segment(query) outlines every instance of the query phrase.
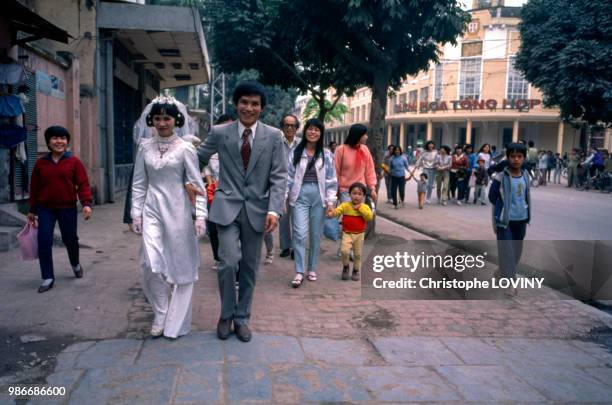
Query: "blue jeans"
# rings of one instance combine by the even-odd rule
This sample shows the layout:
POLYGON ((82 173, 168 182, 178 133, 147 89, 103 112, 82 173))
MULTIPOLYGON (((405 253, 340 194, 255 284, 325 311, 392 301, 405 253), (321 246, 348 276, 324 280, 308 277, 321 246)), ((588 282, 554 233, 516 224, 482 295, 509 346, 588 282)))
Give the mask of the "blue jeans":
POLYGON ((387 195, 387 200, 391 200, 392 192, 392 176, 390 175, 386 175, 384 176, 385 180, 385 183, 387 195))
POLYGON ((398 201, 397 194, 399 189, 399 199, 403 204, 405 195, 405 184, 406 182, 404 176, 392 176, 391 182, 392 186, 391 187, 391 194, 394 207, 398 205, 398 201))
POLYGON ((498 257, 500 269, 503 277, 512 278, 516 278, 516 268, 521 259, 523 247, 523 242, 526 232, 527 220, 521 221, 510 221, 506 228, 497 227, 496 229, 498 250, 498 257))
POLYGON ((457 201, 461 201, 465 198, 467 201, 467 194, 466 189, 470 190, 469 189, 467 185, 467 179, 458 179, 457 182, 458 192, 457 201))
POLYGON ((73 267, 79 264, 79 248, 77 232, 77 208, 55 209, 40 207, 38 211, 38 253, 42 279, 54 279, 54 273, 52 251, 55 223, 58 222, 61 234, 62 240, 67 249, 70 263, 73 267))
POLYGON ((310 245, 308 269, 313 272, 316 271, 320 247, 320 240, 323 227, 325 209, 323 205, 319 191, 318 184, 313 182, 303 183, 298 197, 291 211, 292 223, 292 243, 294 252, 295 264, 295 269, 297 273, 305 273, 305 246, 308 235, 310 237, 310 245))
POLYGON ((426 198, 429 200, 431 197, 432 191, 433 191, 436 172, 436 170, 434 169, 423 169, 423 172, 427 174, 428 178, 427 179, 427 191, 426 198))

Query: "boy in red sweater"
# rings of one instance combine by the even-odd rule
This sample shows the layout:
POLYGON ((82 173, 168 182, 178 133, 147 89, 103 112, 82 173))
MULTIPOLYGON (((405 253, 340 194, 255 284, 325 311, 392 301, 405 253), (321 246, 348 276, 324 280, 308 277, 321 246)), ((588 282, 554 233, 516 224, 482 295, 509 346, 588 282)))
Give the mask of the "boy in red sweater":
POLYGON ((52 255, 53 236, 55 223, 59 223, 62 240, 67 249, 69 258, 75 277, 79 278, 83 277, 83 270, 79 262, 79 249, 77 231, 77 197, 83 206, 82 211, 83 217, 87 220, 92 216, 92 195, 86 171, 81 161, 67 150, 70 139, 70 133, 64 128, 60 126, 52 126, 46 129, 44 136, 50 153, 37 160, 33 169, 30 189, 28 221, 38 228, 38 253, 43 282, 38 290, 39 294, 53 288, 54 278, 52 255))
POLYGON ((357 282, 360 278, 359 275, 361 263, 361 256, 362 248, 365 236, 366 222, 373 220, 373 213, 370 207, 364 203, 366 192, 366 186, 361 183, 353 183, 349 188, 349 192, 351 201, 342 203, 336 208, 331 216, 343 216, 342 223, 342 229, 341 250, 343 267, 342 274, 342 280, 349 280, 349 255, 352 249, 354 256, 354 264, 351 279, 357 282))

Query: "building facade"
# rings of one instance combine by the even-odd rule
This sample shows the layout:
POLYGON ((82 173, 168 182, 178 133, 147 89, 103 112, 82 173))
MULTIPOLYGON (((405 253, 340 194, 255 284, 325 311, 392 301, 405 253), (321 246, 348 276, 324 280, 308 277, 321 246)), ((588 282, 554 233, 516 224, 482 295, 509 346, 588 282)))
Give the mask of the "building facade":
POLYGON ((44 38, 19 46, 19 61, 27 71, 34 84, 29 100, 36 106, 36 125, 29 126, 35 131, 33 138, 37 139, 36 152, 41 153, 47 151, 42 135, 48 125, 64 125, 73 135, 72 149, 81 159, 87 168, 94 191, 96 203, 110 202, 127 189, 134 157, 133 126, 145 105, 166 89, 183 86, 208 83, 210 76, 209 59, 200 17, 196 8, 152 5, 144 1, 60 0, 18 0, 20 4, 45 20, 66 31, 70 38, 66 43, 44 38))
MULTIPOLYGON (((477 148, 486 143, 502 148, 511 141, 524 140, 533 140, 536 147, 561 153, 567 152, 573 148, 585 148, 589 142, 589 133, 583 129, 573 127, 559 120, 559 109, 543 107, 541 92, 525 80, 513 64, 520 45, 518 26, 520 19, 520 7, 509 6, 519 2, 501 1, 473 1, 472 19, 463 37, 459 38, 456 47, 449 44, 441 48, 441 56, 438 64, 432 64, 427 71, 405 79, 400 89, 389 93, 386 120, 386 144, 400 145, 404 149, 412 147, 427 140, 432 140, 438 145, 473 144, 477 148)), ((339 142, 345 137, 351 123, 368 123, 371 105, 371 92, 369 88, 362 88, 346 101, 350 111, 343 123, 336 123, 330 128, 328 136, 339 142)), ((600 147, 609 147, 610 135, 602 137, 600 147)))

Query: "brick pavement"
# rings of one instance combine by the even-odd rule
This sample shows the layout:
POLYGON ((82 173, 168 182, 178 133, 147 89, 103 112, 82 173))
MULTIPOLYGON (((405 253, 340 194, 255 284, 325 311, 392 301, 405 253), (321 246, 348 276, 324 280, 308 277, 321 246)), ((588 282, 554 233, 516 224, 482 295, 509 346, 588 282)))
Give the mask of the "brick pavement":
MULTIPOLYGON (((336 255, 336 245, 328 241, 323 241, 318 282, 305 281, 300 289, 290 288, 293 271, 293 261, 276 257, 272 265, 260 267, 260 273, 254 299, 252 326, 254 330, 263 333, 299 336, 339 338, 367 338, 375 336, 463 336, 549 338, 574 338, 588 335, 591 330, 611 326, 610 317, 577 301, 534 298, 526 294, 520 294, 515 298, 483 301, 413 300, 361 300, 360 283, 340 280, 341 265, 336 255)), ((200 330, 210 330, 215 328, 219 309, 214 272, 204 267, 194 295, 194 324, 200 330)), ((379 231, 409 232, 392 226, 379 226, 379 231)))
MULTIPOLYGON (((408 400, 421 401, 489 402, 494 399, 509 400, 509 393, 521 387, 523 401, 572 400, 578 395, 589 402, 601 402, 603 393, 608 394, 610 353, 598 344, 587 342, 595 333, 610 333, 612 317, 577 301, 543 299, 520 293, 516 298, 484 301, 362 300, 359 282, 341 281, 335 242, 323 241, 318 282, 305 282, 299 290, 290 288, 294 262, 276 257, 272 265, 262 265, 254 300, 252 327, 255 333, 253 342, 241 346, 234 340, 223 345, 210 336, 218 318, 219 306, 215 272, 210 270, 211 258, 209 243, 202 242, 203 267, 194 294, 193 334, 173 342, 145 339, 152 316, 138 284, 137 265, 139 237, 129 234, 121 224, 122 204, 98 207, 93 221, 80 227, 81 241, 91 247, 82 250, 86 277, 76 281, 63 269, 60 274, 52 292, 37 295, 38 276, 36 263, 17 261, 15 252, 0 254, 0 262, 6 264, 0 274, 0 292, 4 298, 0 321, 18 333, 37 333, 46 336, 70 336, 81 341, 97 341, 69 348, 59 355, 55 373, 47 377, 48 384, 58 380, 75 388, 72 403, 84 403, 83 398, 99 398, 103 402, 127 403, 125 395, 144 395, 138 403, 149 403, 146 390, 178 403, 200 402, 195 398, 218 398, 227 403, 257 398, 264 403, 295 403, 333 401, 373 403, 408 400), (191 361, 207 362, 207 352, 167 367, 139 365, 150 346, 153 358, 171 356, 172 348, 191 344, 202 338, 224 356, 221 367, 217 358, 197 367, 191 361), (244 368, 235 365, 228 355, 249 348, 263 357, 286 356, 279 347, 297 347, 297 365, 271 364, 258 358, 244 368), (221 381, 223 389, 207 391, 201 380, 221 381), (256 347, 270 341, 293 342, 275 345, 272 353, 256 347), (240 388, 256 375, 263 383, 240 388), (327 381, 337 381, 337 389, 325 389, 327 381), (105 382, 105 389, 97 388, 93 381, 105 382), (358 364, 345 364, 357 354, 358 364), (575 356, 580 361, 559 366, 575 356), (120 369, 106 367, 111 359, 120 369), (581 387, 571 396, 569 386, 581 387), (180 383, 192 388, 180 391, 180 383), (479 383, 463 384, 470 379, 479 383)), ((425 238, 415 232, 380 219, 378 229, 383 238, 425 238)), ((64 249, 54 248, 58 268, 67 266, 64 249)))
MULTIPOLYGON (((265 333, 336 338, 378 336, 476 336, 574 338, 587 336, 591 330, 612 326, 609 315, 576 301, 531 298, 528 294, 519 294, 517 298, 484 301, 380 300, 362 300, 359 283, 340 280, 340 262, 336 255, 336 244, 323 240, 318 282, 305 282, 300 289, 292 289, 289 284, 293 276, 293 261, 276 257, 272 265, 261 265, 254 301, 252 325, 255 331, 265 333)), ((125 230, 121 222, 122 203, 97 207, 95 218, 89 223, 80 225, 81 241, 91 248, 81 249, 86 276, 76 281, 66 269, 68 264, 64 250, 58 247, 54 249, 58 277, 54 289, 48 294, 35 294, 39 280, 37 262, 20 262, 16 251, 0 254, 0 261, 6 264, 1 274, 0 292, 5 299, 4 309, 0 313, 0 322, 24 333, 33 329, 40 333, 72 335, 81 339, 142 336, 147 330, 152 315, 139 287, 137 266, 139 238, 125 230)), ((216 276, 210 268, 212 261, 209 244, 205 241, 201 242, 202 268, 194 292, 194 329, 203 331, 214 330, 219 312, 219 305, 216 276)), ((406 239, 427 237, 381 219, 377 230, 382 234, 406 239)), ((368 241, 364 257, 371 245, 368 241)))

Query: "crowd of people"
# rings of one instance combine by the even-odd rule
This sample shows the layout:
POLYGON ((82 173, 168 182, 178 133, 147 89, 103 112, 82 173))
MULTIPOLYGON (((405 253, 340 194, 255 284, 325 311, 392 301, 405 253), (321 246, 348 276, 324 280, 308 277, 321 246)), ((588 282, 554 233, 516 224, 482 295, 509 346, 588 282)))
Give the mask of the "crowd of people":
MULTIPOLYGON (((325 124, 317 119, 308 119, 301 128, 299 118, 289 113, 281 118, 278 129, 258 121, 266 103, 265 90, 258 82, 247 81, 238 84, 232 98, 238 117, 221 116, 203 142, 185 132, 188 118, 183 105, 171 97, 158 97, 146 107, 135 127, 136 156, 125 216, 135 233, 142 235, 139 270, 142 288, 155 313, 150 335, 176 338, 190 332, 193 288, 201 264, 198 239, 206 233, 210 239, 221 303, 217 334, 220 339, 227 339, 233 330, 240 340, 247 342, 252 338, 248 325, 263 243, 266 247, 265 265, 272 263, 274 256, 273 232, 279 227, 280 257, 292 258, 295 273, 289 285, 298 289, 305 280, 316 283, 322 231, 326 220, 341 226, 338 254, 341 258, 340 280, 360 280, 362 247, 368 222, 374 218, 378 181, 373 158, 366 144, 368 128, 360 124, 352 125, 343 144, 338 147, 334 141, 324 148, 325 124)), ((475 203, 486 205, 487 194, 493 210, 493 226, 499 240, 523 240, 530 217, 529 176, 531 149, 520 143, 509 144, 503 155, 497 155, 494 147, 484 143, 476 152, 472 145, 450 147, 429 141, 414 153, 404 154, 400 146, 389 145, 382 164, 389 202, 398 209, 404 206, 406 181, 416 181, 420 209, 431 203, 435 184, 437 201, 440 205, 475 203)), ((29 220, 39 224, 39 255, 43 281, 38 292, 49 291, 54 281, 51 247, 53 228, 58 220, 75 277, 83 277, 83 269, 79 264, 76 226, 77 202, 81 202, 84 219, 91 218, 91 192, 82 163, 67 150, 71 135, 62 127, 51 127, 44 133, 50 153, 38 161, 33 172, 29 220)), ((500 256, 508 259, 502 273, 514 278, 521 251, 520 246, 500 246, 500 256)), ((593 166, 608 168, 610 159, 602 161, 596 156, 591 159, 593 166)))
MULTIPOLYGON (((450 202, 460 205, 469 203, 487 205, 486 200, 487 189, 494 173, 502 171, 506 166, 506 157, 502 152, 496 153, 496 147, 485 143, 476 152, 471 144, 455 145, 453 151, 449 146, 443 145, 437 148, 433 141, 427 141, 424 146, 419 145, 414 152, 403 153, 401 146, 389 145, 384 155, 382 165, 387 195, 387 204, 392 204, 396 210, 404 206, 406 183, 413 179, 417 184, 417 199, 419 208, 431 203, 434 190, 437 203, 445 206, 450 202)), ((601 175, 612 177, 612 159, 607 151, 593 148, 587 153, 577 149, 563 155, 534 147, 534 142, 518 141, 526 146, 527 154, 523 166, 528 171, 531 185, 561 184, 563 178, 567 178, 567 187, 579 187, 589 180, 601 175)))
POLYGON ((432 203, 432 196, 435 187, 437 203, 446 206, 450 200, 458 205, 468 204, 472 194, 472 203, 486 205, 486 189, 489 182, 490 175, 487 170, 494 165, 492 150, 490 144, 485 144, 475 153, 472 144, 456 145, 452 151, 449 146, 443 145, 438 149, 433 141, 427 141, 423 148, 419 147, 411 156, 404 155, 400 146, 389 145, 383 159, 382 165, 387 193, 387 203, 398 209, 404 206, 405 198, 405 186, 407 181, 414 180, 417 184, 417 195, 420 210, 426 204, 432 203))

